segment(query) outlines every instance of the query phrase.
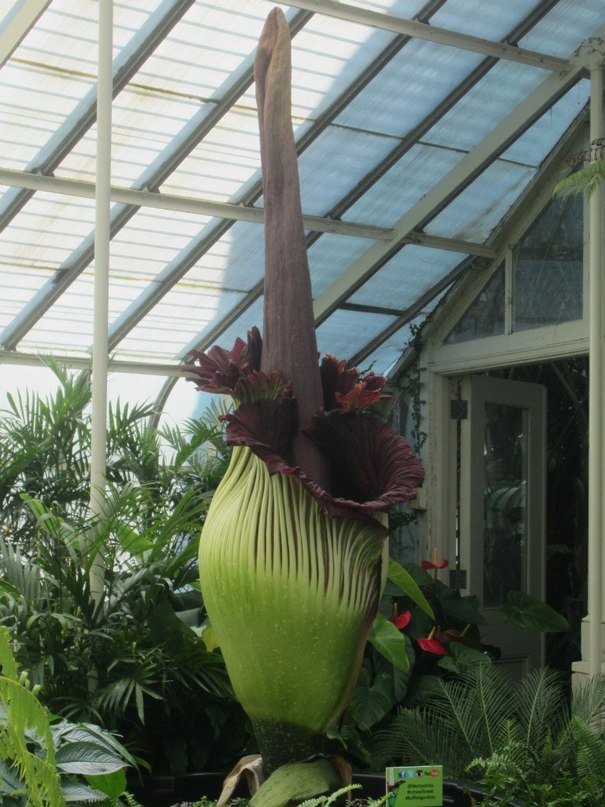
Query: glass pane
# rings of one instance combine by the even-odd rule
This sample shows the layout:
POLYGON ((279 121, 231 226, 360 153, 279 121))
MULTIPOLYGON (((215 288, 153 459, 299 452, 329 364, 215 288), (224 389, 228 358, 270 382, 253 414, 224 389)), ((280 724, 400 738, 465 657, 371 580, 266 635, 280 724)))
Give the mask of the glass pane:
POLYGON ((513 258, 513 330, 524 330, 583 318, 583 197, 579 195, 564 200, 557 197, 549 204, 514 251, 513 258))
POLYGON ((510 590, 525 591, 525 576, 527 544, 527 411, 518 407, 487 403, 485 407, 486 420, 484 446, 485 478, 484 507, 484 607, 501 606, 510 590))
POLYGON ((500 335, 504 333, 505 317, 505 311, 504 302, 505 298, 504 271, 504 264, 501 264, 466 312, 461 318, 445 340, 446 344, 461 342, 488 336, 500 335))

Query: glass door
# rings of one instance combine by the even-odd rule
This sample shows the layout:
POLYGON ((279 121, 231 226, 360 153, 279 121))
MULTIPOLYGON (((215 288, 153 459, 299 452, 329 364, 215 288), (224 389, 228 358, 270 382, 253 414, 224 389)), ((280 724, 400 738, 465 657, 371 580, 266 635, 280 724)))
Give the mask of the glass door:
POLYGON ((520 591, 541 599, 544 595, 545 544, 544 525, 545 491, 545 423, 546 391, 541 385, 492 378, 487 376, 471 376, 463 380, 462 395, 468 400, 467 417, 460 422, 459 555, 461 567, 467 570, 467 592, 478 596, 487 621, 481 632, 484 642, 500 648, 502 662, 510 666, 512 673, 520 674, 543 663, 543 637, 504 624, 498 615, 498 607, 505 603, 508 591, 520 591))

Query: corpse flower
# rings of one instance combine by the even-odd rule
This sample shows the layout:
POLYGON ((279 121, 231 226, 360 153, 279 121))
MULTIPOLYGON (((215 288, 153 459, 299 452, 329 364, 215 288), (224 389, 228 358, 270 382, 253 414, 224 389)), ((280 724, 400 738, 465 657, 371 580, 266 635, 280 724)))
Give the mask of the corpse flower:
POLYGON ((265 205, 265 274, 263 338, 255 327, 229 351, 215 346, 206 353, 193 353, 196 363, 185 368, 200 390, 227 393, 234 398, 234 411, 226 416, 226 442, 233 447, 230 465, 213 498, 200 539, 200 578, 205 605, 219 642, 235 693, 251 720, 267 772, 317 753, 316 741, 342 714, 357 679, 368 632, 375 618, 386 572, 386 513, 393 504, 413 499, 423 478, 423 470, 407 443, 368 410, 383 399, 385 379, 370 373, 364 376, 330 355, 318 363, 310 281, 300 202, 296 154, 290 119, 290 34, 284 14, 277 8, 270 13, 260 39, 255 67, 265 205))

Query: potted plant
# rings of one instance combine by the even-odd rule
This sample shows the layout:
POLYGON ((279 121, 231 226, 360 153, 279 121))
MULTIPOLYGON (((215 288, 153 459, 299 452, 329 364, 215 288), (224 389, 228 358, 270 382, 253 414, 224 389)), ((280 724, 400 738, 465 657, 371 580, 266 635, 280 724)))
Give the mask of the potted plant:
POLYGON ((454 678, 435 678, 429 695, 416 708, 403 708, 373 737, 372 750, 382 764, 442 764, 449 780, 448 791, 464 807, 475 801, 487 805, 521 805, 527 807, 595 807, 605 800, 605 737, 603 726, 605 711, 605 678, 596 677, 570 695, 568 685, 559 673, 544 668, 532 672, 516 683, 499 667, 486 659, 483 664, 473 664, 454 678))
MULTIPOLYGON (((392 505, 414 499, 424 474, 410 447, 373 412, 383 401, 385 379, 370 373, 364 377, 330 355, 318 365, 310 280, 299 194, 296 154, 290 119, 290 34, 284 15, 277 7, 269 15, 260 39, 255 67, 265 204, 265 272, 263 337, 255 327, 229 351, 215 346, 206 353, 194 353, 197 363, 186 368, 200 390, 231 394, 237 408, 227 416, 227 443, 233 447, 231 463, 213 498, 201 535, 199 561, 202 593, 236 695, 251 720, 261 753, 265 775, 273 774, 254 799, 256 804, 268 803, 267 785, 283 780, 282 803, 289 801, 288 781, 306 784, 299 792, 305 798, 337 786, 343 777, 328 760, 315 760, 302 770, 297 764, 321 751, 321 737, 345 709, 359 672, 366 640, 378 613, 378 605, 387 574, 387 512, 392 505)), ((396 628, 384 618, 379 627, 403 640, 396 628)))

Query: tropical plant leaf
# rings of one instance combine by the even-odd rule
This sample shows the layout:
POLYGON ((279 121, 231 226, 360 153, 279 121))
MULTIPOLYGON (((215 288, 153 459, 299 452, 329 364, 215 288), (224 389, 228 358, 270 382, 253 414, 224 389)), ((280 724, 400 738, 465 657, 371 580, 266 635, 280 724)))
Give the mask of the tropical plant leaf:
POLYGON ((3 720, 0 726, 0 760, 8 760, 27 788, 29 803, 34 807, 42 807, 49 803, 60 806, 63 802, 55 760, 55 755, 48 714, 31 691, 25 687, 17 677, 17 670, 10 646, 8 629, 0 627, 0 662, 4 674, 0 676, 0 701, 4 709, 3 720), (30 749, 29 739, 33 730, 41 748, 39 754, 30 749))
POLYGON ((368 635, 368 640, 377 651, 387 659, 398 669, 405 673, 409 672, 410 664, 407 649, 407 641, 405 635, 395 627, 395 625, 378 612, 368 635))
POLYGON ((480 650, 466 645, 456 641, 451 641, 448 645, 449 654, 439 659, 438 666, 443 669, 458 675, 462 674, 470 668, 480 664, 490 665, 492 663, 489 657, 480 650))
POLYGON ((510 591, 507 595, 506 603, 500 607, 498 611, 503 621, 526 629, 544 632, 566 632, 570 629, 567 620, 550 606, 528 594, 517 591, 510 591))
POLYGON ((564 198, 587 191, 589 195, 602 185, 605 180, 605 160, 597 160, 586 165, 558 182, 555 186, 553 193, 564 198))
POLYGON ((385 717, 401 699, 405 689, 405 684, 407 677, 394 667, 386 664, 379 666, 372 678, 367 670, 363 668, 351 700, 350 709, 356 724, 364 731, 370 729, 385 717))
POLYGON ((133 768, 137 769, 137 763, 135 759, 115 736, 110 732, 94 724, 88 723, 81 723, 75 724, 62 720, 52 725, 51 729, 56 747, 67 743, 84 742, 94 745, 120 758, 133 768))
POLYGON ((400 564, 392 558, 390 558, 388 568, 388 579, 393 583, 407 596, 423 610, 431 619, 435 618, 434 612, 420 588, 410 573, 400 564))
POLYGON ((108 774, 92 775, 86 775, 86 781, 94 788, 112 799, 116 799, 126 791, 127 786, 127 782, 125 770, 123 768, 108 774))
POLYGON ((83 742, 72 742, 59 748, 56 754, 56 763, 59 770, 65 773, 87 775, 103 775, 110 774, 125 767, 125 762, 123 758, 107 749, 101 747, 96 743, 81 741, 83 742))
POLYGON ((79 805, 86 804, 107 804, 107 795, 101 790, 81 782, 71 781, 66 781, 62 787, 63 795, 66 803, 79 805))

